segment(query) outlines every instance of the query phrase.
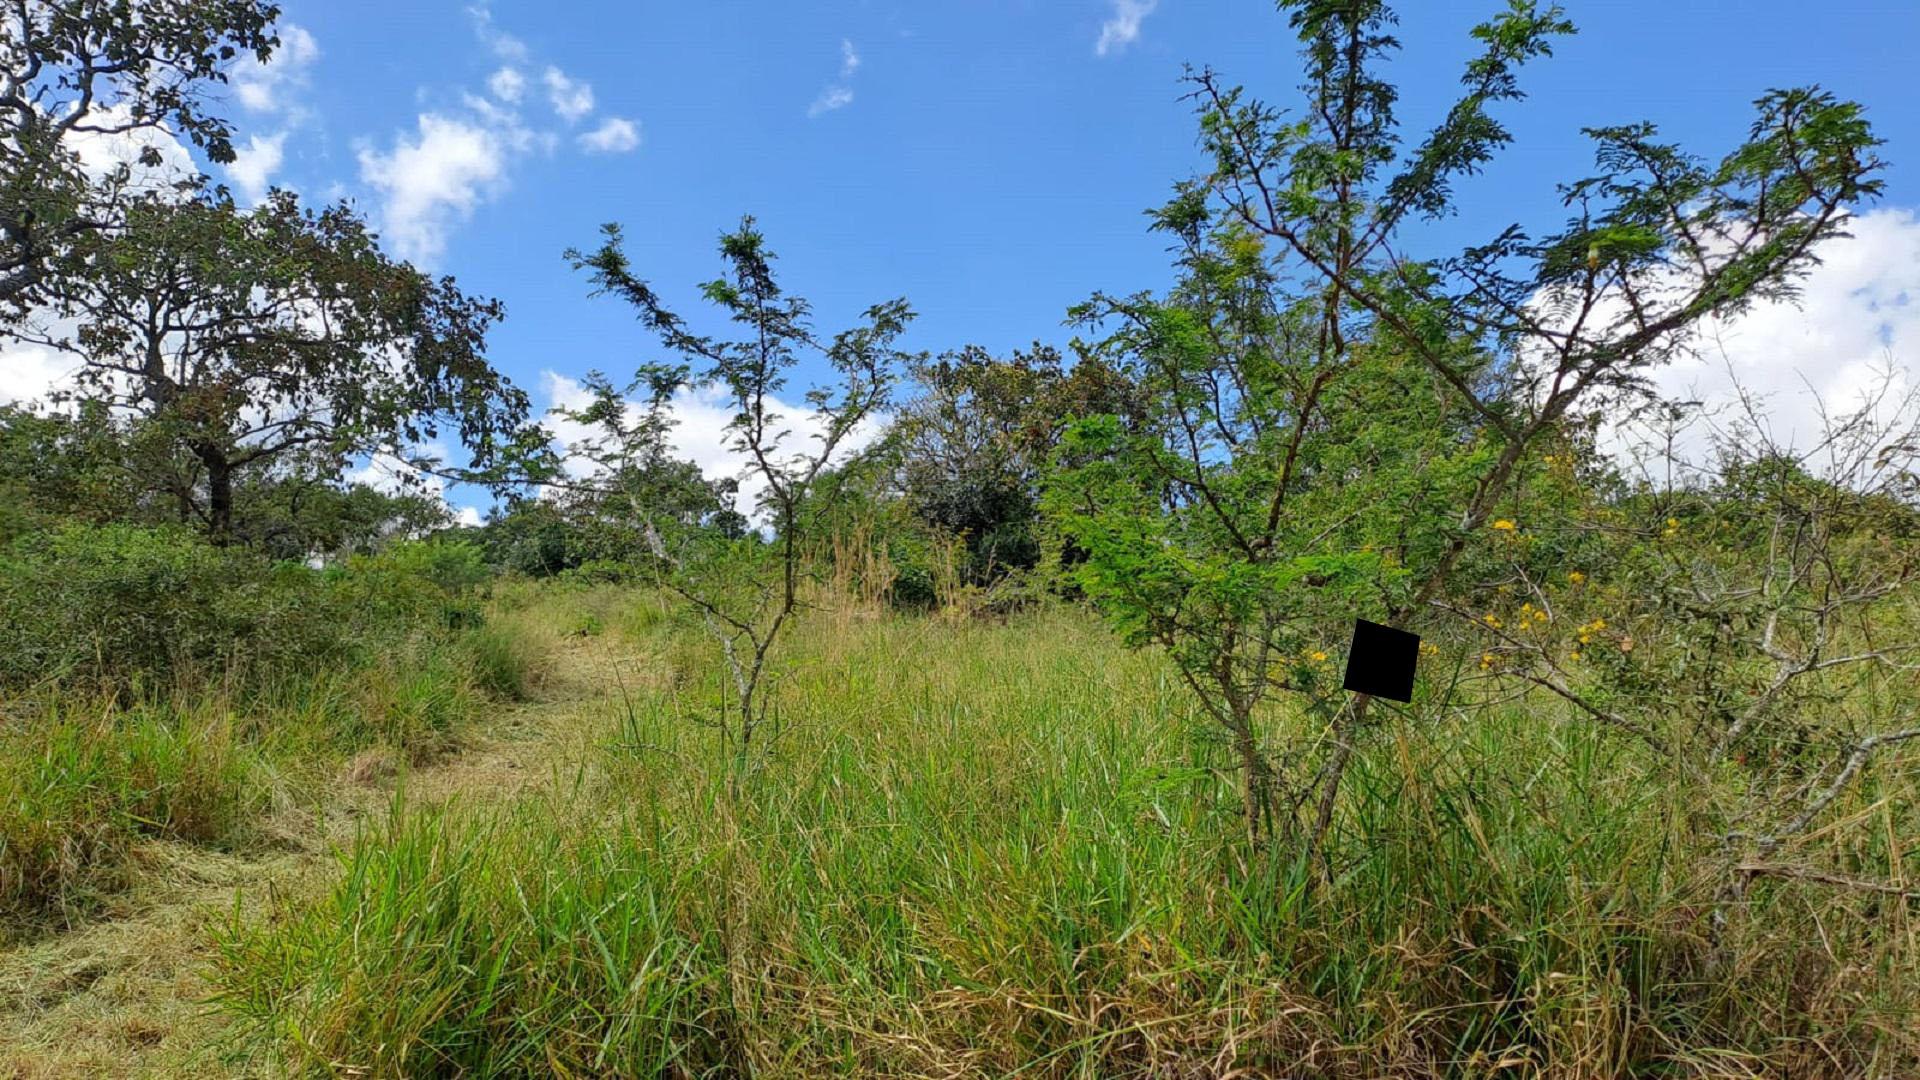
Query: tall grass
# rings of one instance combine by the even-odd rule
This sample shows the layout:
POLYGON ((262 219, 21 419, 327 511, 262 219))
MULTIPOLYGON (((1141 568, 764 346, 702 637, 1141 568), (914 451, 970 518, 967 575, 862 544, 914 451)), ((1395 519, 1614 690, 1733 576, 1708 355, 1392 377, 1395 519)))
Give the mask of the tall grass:
POLYGON ((1644 752, 1560 716, 1519 706, 1399 719, 1359 759, 1336 829, 1330 870, 1247 857, 1233 779, 1175 679, 1150 656, 1123 652, 1077 615, 1043 612, 1000 626, 899 618, 812 620, 779 686, 781 726, 773 758, 730 800, 709 714, 719 689, 692 627, 648 616, 632 626, 659 664, 680 664, 607 711, 601 767, 498 813, 399 813, 355 845, 331 894, 228 929, 216 972, 225 1004, 298 1070, 421 1075, 1328 1076, 1903 1075, 1920 1068, 1914 955, 1903 904, 1787 882, 1757 886, 1724 932, 1712 932, 1713 862, 1685 826, 1694 794, 1655 782, 1644 752))
POLYGON ((275 796, 275 786, 257 754, 237 736, 234 717, 216 701, 185 703, 162 702, 122 710, 110 703, 57 703, 30 728, 0 731, 0 916, 71 915, 120 883, 127 848, 143 835, 213 845, 241 842, 275 796))
POLYGON ((70 688, 53 681, 0 699, 0 939, 84 916, 128 882, 130 853, 142 839, 158 838, 216 847, 235 847, 255 841, 265 816, 296 789, 314 799, 345 757, 366 747, 387 747, 415 763, 430 760, 457 744, 461 730, 494 702, 524 699, 541 676, 545 640, 536 629, 509 614, 467 629, 398 625, 378 639, 360 641, 329 665, 254 671, 244 684, 193 668, 169 671, 160 686, 70 688))

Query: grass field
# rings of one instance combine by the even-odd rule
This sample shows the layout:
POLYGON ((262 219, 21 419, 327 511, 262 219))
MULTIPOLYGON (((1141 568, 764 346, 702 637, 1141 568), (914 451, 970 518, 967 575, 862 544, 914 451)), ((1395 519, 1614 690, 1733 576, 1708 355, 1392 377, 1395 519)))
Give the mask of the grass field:
MULTIPOLYGON (((1737 903, 1719 897, 1726 861, 1689 823, 1709 792, 1660 781, 1648 751, 1530 698, 1474 710, 1396 713, 1365 735, 1324 868, 1249 856, 1227 759, 1156 656, 1124 651, 1084 612, 1042 610, 999 622, 822 611, 803 623, 780 683, 774 751, 731 798, 712 714, 715 661, 698 627, 647 594, 606 590, 515 600, 596 660, 564 722, 583 737, 547 761, 547 780, 504 798, 494 783, 374 813, 324 885, 278 895, 219 924, 210 984, 239 1044, 303 1072, 359 1075, 1156 1076, 1903 1076, 1920 1072, 1915 938, 1908 901, 1814 882, 1758 880, 1737 903)), ((1894 883, 1912 846, 1914 758, 1889 755, 1800 855, 1834 845, 1894 883)))

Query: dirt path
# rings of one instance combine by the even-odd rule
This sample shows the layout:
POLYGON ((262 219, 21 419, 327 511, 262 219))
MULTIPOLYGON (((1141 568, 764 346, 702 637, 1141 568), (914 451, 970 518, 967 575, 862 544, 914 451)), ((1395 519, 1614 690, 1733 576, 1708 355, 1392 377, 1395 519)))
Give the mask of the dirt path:
POLYGON ((427 766, 361 783, 343 775, 305 809, 290 809, 270 823, 265 849, 230 855, 172 842, 153 842, 137 850, 137 883, 94 922, 0 953, 0 1078, 64 1078, 80 1076, 269 1076, 267 1063, 250 1060, 223 1035, 224 1019, 209 1009, 203 973, 212 948, 211 933, 252 897, 324 888, 337 868, 335 854, 367 816, 385 813, 401 786, 409 803, 495 804, 556 775, 555 766, 581 760, 605 719, 605 673, 615 664, 630 664, 607 639, 570 639, 555 650, 552 670, 532 702, 503 708, 476 725, 458 752, 427 766))

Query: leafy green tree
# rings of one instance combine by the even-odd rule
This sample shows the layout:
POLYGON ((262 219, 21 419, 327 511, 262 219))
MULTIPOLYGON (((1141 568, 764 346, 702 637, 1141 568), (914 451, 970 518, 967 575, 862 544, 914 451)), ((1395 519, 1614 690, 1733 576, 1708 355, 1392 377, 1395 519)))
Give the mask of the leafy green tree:
POLYGON ((900 411, 888 435, 897 459, 897 485, 918 520, 939 533, 963 541, 967 557, 963 573, 968 584, 987 586, 1011 571, 1031 568, 1040 561, 1044 542, 1038 504, 1051 453, 1074 417, 1099 414, 1134 415, 1130 383, 1094 356, 1084 356, 1069 368, 1057 349, 1036 343, 1033 349, 998 358, 977 345, 953 351, 916 366, 912 374, 921 391, 900 411))
MULTIPOLYGON (((76 246, 105 230, 122 228, 131 200, 130 169, 122 167, 102 176, 89 176, 73 146, 79 137, 137 138, 144 133, 185 137, 219 164, 234 160, 231 127, 207 110, 210 91, 225 83, 230 62, 245 56, 265 62, 278 42, 271 29, 279 7, 263 0, 22 0, 0 11, 0 311, 17 317, 45 296, 47 287, 84 268, 76 259, 76 246)), ((159 165, 159 153, 150 144, 142 150, 141 164, 159 165)))
POLYGON ((92 405, 72 412, 36 411, 21 405, 0 407, 0 542, 68 520, 92 522, 166 520, 165 510, 154 506, 149 487, 131 466, 132 453, 128 431, 104 406, 92 405))
POLYGON ((424 537, 451 524, 453 518, 443 498, 429 491, 383 491, 363 483, 342 484, 322 471, 276 468, 241 485, 236 491, 235 540, 276 559, 301 559, 371 553, 384 544, 408 538, 424 537))
POLYGON ((1300 798, 1298 786, 1283 792, 1258 724, 1273 690, 1298 691, 1322 730, 1333 719, 1340 690, 1331 658, 1355 611, 1373 611, 1405 598, 1409 571, 1436 558, 1446 526, 1488 462, 1488 448, 1456 391, 1417 361, 1389 348, 1355 345, 1342 354, 1337 372, 1320 355, 1315 305, 1285 296, 1258 240, 1231 220, 1214 228, 1201 217, 1162 216, 1183 244, 1182 281, 1166 297, 1097 298, 1076 313, 1111 332, 1086 348, 1126 372, 1151 407, 1139 422, 1093 417, 1068 431, 1047 504, 1070 540, 1088 554, 1074 575, 1131 644, 1162 647, 1228 740, 1244 774, 1244 811, 1254 836, 1293 826, 1291 816, 1275 817, 1277 795, 1300 798))
POLYGON ((1646 371, 1686 348, 1698 320, 1789 293, 1819 242, 1842 232, 1851 207, 1878 192, 1876 143, 1858 107, 1813 89, 1766 93, 1746 142, 1712 165, 1661 142, 1648 123, 1592 129, 1598 172, 1561 188, 1570 220, 1540 238, 1513 226, 1452 258, 1412 259, 1403 236, 1407 222, 1449 214, 1456 180, 1480 170, 1511 138, 1489 109, 1521 97, 1517 70, 1573 28, 1558 8, 1520 0, 1476 28, 1461 95, 1432 132, 1403 152, 1394 108, 1399 92, 1379 71, 1396 47, 1393 10, 1381 0, 1283 0, 1303 47, 1305 107, 1286 115, 1205 70, 1191 76, 1209 171, 1179 186, 1155 225, 1182 239, 1183 280, 1166 301, 1098 299, 1080 314, 1123 322, 1106 346, 1157 378, 1151 445, 1125 438, 1111 423, 1088 422, 1064 448, 1075 459, 1054 507, 1091 555, 1081 575, 1131 638, 1164 644, 1240 750, 1249 826, 1258 836, 1274 815, 1275 769, 1252 723, 1257 706, 1275 686, 1305 688, 1321 723, 1278 781, 1290 807, 1312 807, 1309 848, 1329 826, 1342 773, 1367 722, 1371 699, 1361 694, 1340 707, 1270 659, 1293 649, 1308 593, 1321 593, 1320 609, 1403 624, 1422 619, 1449 586, 1461 556, 1521 477, 1528 452, 1584 406, 1641 389, 1646 371), (1425 375, 1404 400, 1383 399, 1369 381, 1410 378, 1409 361, 1425 375), (1344 429, 1361 459, 1336 468, 1342 449, 1323 434, 1344 429), (1356 411, 1379 406, 1422 428, 1382 425, 1356 411), (1363 493, 1406 520, 1395 527, 1363 493), (1316 495, 1357 483, 1361 489, 1321 501, 1316 495))
POLYGON ((844 445, 886 406, 895 379, 912 358, 894 345, 914 316, 903 298, 873 305, 860 325, 825 338, 812 329, 808 302, 783 292, 773 273, 774 256, 750 216, 718 242, 727 273, 701 287, 705 297, 742 331, 735 340, 696 334, 632 270, 618 225, 605 226, 603 245, 592 253, 568 252, 576 268, 590 271, 597 290, 627 300, 647 327, 683 362, 641 365, 637 387, 646 391, 646 406, 637 410, 602 380, 594 402, 575 416, 605 431, 596 457, 614 478, 669 478, 670 399, 685 387, 715 387, 724 393, 735 414, 727 426, 730 447, 746 461, 741 480, 759 486, 759 506, 772 530, 771 543, 753 531, 734 537, 719 529, 669 529, 659 493, 636 489, 630 502, 666 584, 702 614, 721 648, 737 696, 721 722, 737 785, 762 748, 756 740, 771 713, 765 683, 776 644, 802 606, 810 532, 820 510, 820 483, 844 445), (779 397, 804 357, 813 357, 833 380, 803 391, 804 409, 786 410, 779 397))
POLYGON ((224 193, 142 204, 130 211, 127 230, 94 245, 85 275, 56 300, 54 329, 21 334, 79 358, 76 395, 136 416, 147 436, 165 438, 193 467, 179 493, 216 544, 234 539, 236 483, 246 469, 259 472, 294 454, 302 459, 311 477, 336 478, 354 455, 401 451, 448 428, 472 453, 477 470, 533 441, 527 398, 485 360, 485 333, 502 312, 498 302, 468 298, 449 277, 436 280, 383 254, 362 219, 343 204, 317 212, 301 208, 292 194, 283 191, 252 211, 238 210, 224 193))

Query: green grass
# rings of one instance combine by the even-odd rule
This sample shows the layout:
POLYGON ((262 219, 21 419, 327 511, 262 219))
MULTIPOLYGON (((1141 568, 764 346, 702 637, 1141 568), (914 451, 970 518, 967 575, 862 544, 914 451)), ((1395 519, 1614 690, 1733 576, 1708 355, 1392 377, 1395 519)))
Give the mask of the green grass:
POLYGON ((1901 903, 1795 883, 1760 883, 1716 939, 1709 924, 1719 864, 1687 823, 1698 792, 1662 783, 1644 751, 1527 704, 1390 722, 1359 753, 1338 815, 1328 884, 1302 865, 1246 857, 1234 780, 1176 680, 1150 655, 1122 652, 1089 618, 1054 611, 998 625, 820 615, 804 625, 779 686, 781 731, 769 762, 730 801, 712 727, 713 658, 693 627, 635 595, 633 618, 607 620, 671 669, 633 687, 631 712, 610 686, 602 759, 559 787, 495 813, 399 812, 351 848, 334 891, 229 927, 215 973, 224 1004, 298 1072, 364 1068, 378 1075, 1150 1076, 1271 1075, 1592 1076, 1905 1075, 1920 1067, 1913 944, 1901 903))
POLYGON ((0 732, 0 919, 74 915, 121 883, 127 849, 142 836, 218 846, 241 842, 274 799, 276 784, 258 754, 237 736, 234 717, 215 700, 183 704, 162 702, 123 710, 111 704, 56 706, 25 728, 0 732))
POLYGON ((161 838, 221 849, 254 842, 265 816, 298 789, 312 802, 347 755, 382 745, 417 763, 444 753, 457 742, 462 728, 492 703, 523 699, 541 676, 545 638, 522 617, 506 614, 477 628, 401 634, 366 650, 352 663, 261 678, 245 689, 189 677, 168 693, 82 695, 52 685, 13 697, 0 706, 0 940, 86 917, 128 882, 130 853, 142 839, 161 838))

